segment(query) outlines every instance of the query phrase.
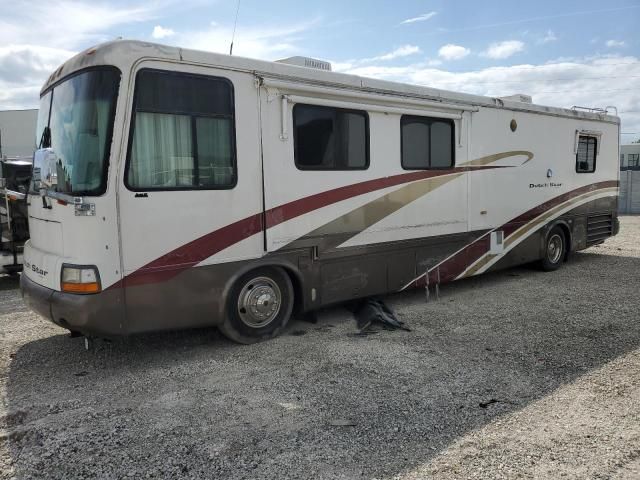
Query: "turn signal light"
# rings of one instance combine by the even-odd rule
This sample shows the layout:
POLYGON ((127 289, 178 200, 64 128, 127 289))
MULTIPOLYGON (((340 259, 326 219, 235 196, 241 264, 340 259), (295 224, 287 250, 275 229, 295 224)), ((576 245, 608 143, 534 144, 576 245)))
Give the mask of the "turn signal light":
POLYGON ((63 265, 61 276, 61 290, 68 293, 87 294, 99 293, 101 291, 100 278, 96 267, 92 266, 81 266, 63 265))

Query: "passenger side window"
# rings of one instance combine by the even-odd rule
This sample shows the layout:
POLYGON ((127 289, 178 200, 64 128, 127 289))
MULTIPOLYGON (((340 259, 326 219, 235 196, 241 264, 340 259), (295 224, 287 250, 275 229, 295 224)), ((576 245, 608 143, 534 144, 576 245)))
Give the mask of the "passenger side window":
POLYGON ((369 126, 367 113, 363 111, 302 104, 296 104, 293 110, 294 134, 294 157, 297 168, 303 170, 342 170, 367 169, 369 164, 369 126))
POLYGON ((142 70, 137 74, 134 101, 134 115, 126 178, 127 186, 134 190, 161 190, 216 189, 232 188, 236 182, 236 170, 233 93, 232 84, 226 79, 196 75, 152 70, 142 70))
POLYGON ((596 165, 597 143, 597 137, 585 136, 579 135, 578 147, 576 157, 576 172, 581 173, 591 173, 595 171, 596 165))
POLYGON ((401 119, 401 163, 403 168, 408 170, 419 169, 451 168, 454 164, 454 120, 426 117, 403 115, 401 119))

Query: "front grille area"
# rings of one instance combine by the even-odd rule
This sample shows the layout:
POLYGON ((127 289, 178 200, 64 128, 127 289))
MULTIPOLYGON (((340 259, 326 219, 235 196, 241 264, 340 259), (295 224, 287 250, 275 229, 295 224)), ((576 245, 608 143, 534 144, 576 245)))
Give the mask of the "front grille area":
POLYGON ((613 234, 613 216, 610 214, 599 214, 587 218, 587 244, 588 246, 600 243, 613 234))

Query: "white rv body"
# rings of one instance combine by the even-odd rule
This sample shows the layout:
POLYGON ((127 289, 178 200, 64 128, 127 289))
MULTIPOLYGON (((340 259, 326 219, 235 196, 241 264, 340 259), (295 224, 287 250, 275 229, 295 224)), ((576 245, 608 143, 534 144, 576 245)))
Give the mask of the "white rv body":
POLYGON ((298 309, 309 310, 344 300, 401 290, 427 282, 448 281, 544 257, 548 232, 561 227, 568 251, 581 249, 617 233, 619 118, 605 114, 574 111, 393 83, 301 67, 131 41, 115 41, 83 52, 59 67, 43 87, 43 96, 69 78, 97 69, 116 67, 119 76, 103 191, 96 195, 30 194, 30 239, 25 248, 24 293, 32 307, 63 327, 89 334, 113 335, 152 330, 224 324, 238 301, 238 282, 252 272, 275 268, 288 275, 298 309), (134 144, 132 126, 141 100, 134 97, 140 72, 218 79, 232 85, 232 118, 235 182, 222 188, 131 188, 128 167, 134 144), (294 109, 301 104, 366 115, 367 168, 337 170, 298 168, 294 109), (401 121, 418 117, 451 124, 452 164, 444 168, 404 169, 401 158, 401 121), (83 294, 61 291, 63 265, 96 267, 100 292, 83 294), (586 137, 596 147, 594 172, 577 172, 577 153, 586 137))

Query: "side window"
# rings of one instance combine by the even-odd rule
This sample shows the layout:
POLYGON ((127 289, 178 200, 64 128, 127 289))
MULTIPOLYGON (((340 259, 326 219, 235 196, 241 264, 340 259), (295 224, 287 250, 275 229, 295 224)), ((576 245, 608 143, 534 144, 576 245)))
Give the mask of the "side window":
POLYGON ((596 164, 597 144, 597 137, 585 136, 579 135, 578 147, 576 157, 576 172, 581 173, 591 173, 595 171, 596 164))
POLYGON ((628 167, 634 169, 638 169, 639 166, 640 168, 640 154, 628 154, 628 167))
POLYGON ((369 164, 369 126, 367 113, 363 111, 351 110, 320 106, 297 104, 293 110, 294 134, 294 157, 297 168, 303 170, 340 170, 367 169, 369 164))
POLYGON ((416 169, 449 168, 454 165, 454 120, 426 117, 403 115, 401 119, 401 163, 403 168, 409 170, 416 169))
POLYGON ((126 185, 133 190, 231 189, 236 184, 236 170, 233 93, 231 82, 221 78, 152 70, 142 70, 137 74, 134 98, 134 114, 126 177, 126 185))

